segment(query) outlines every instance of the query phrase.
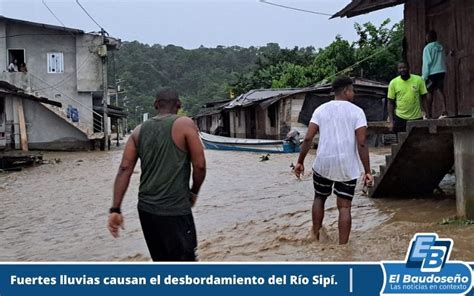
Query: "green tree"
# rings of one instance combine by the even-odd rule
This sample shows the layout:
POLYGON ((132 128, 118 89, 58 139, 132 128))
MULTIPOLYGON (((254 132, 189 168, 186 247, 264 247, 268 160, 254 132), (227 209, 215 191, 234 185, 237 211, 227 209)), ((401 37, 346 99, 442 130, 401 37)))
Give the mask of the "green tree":
POLYGON ((320 49, 312 65, 312 71, 314 71, 314 77, 311 83, 316 83, 332 77, 337 73, 343 70, 348 68, 355 63, 355 50, 354 46, 347 41, 342 39, 341 35, 337 35, 334 41, 330 45, 323 49, 320 49))
POLYGON ((402 22, 390 26, 390 20, 386 20, 378 27, 369 22, 353 25, 359 39, 354 42, 349 42, 338 35, 328 46, 316 50, 312 47, 286 49, 281 47, 276 43, 269 43, 265 46, 244 48, 238 46, 209 48, 202 46, 196 49, 188 50, 178 46, 156 44, 152 46, 135 41, 124 43, 121 49, 114 56, 115 62, 111 68, 111 84, 116 79, 123 80, 122 86, 126 92, 121 98, 120 104, 129 114, 130 127, 138 123, 140 115, 145 112, 154 113, 153 104, 155 95, 161 88, 174 88, 182 95, 184 112, 191 116, 197 113, 203 104, 214 101, 220 101, 246 92, 252 89, 267 88, 282 88, 305 87, 326 81, 331 81, 337 74, 342 73, 353 76, 362 76, 369 79, 388 81, 396 75, 395 63, 401 59, 402 53, 403 26, 402 22), (123 100, 125 94, 128 99, 123 100))
POLYGON ((355 53, 355 57, 357 61, 362 61, 353 69, 356 75, 365 77, 370 79, 387 82, 397 75, 395 66, 397 62, 401 61, 402 57, 402 44, 404 35, 403 22, 397 23, 390 28, 388 27, 391 20, 387 19, 378 28, 369 22, 362 25, 356 23, 354 26, 356 31, 359 36, 359 40, 355 42, 357 49, 355 53))

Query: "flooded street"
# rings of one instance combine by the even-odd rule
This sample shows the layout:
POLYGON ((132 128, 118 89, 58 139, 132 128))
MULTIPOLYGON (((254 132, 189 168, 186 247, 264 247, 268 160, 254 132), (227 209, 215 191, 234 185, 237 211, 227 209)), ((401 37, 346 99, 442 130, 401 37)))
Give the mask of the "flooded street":
MULTIPOLYGON (((362 195, 360 187, 352 204, 353 225, 349 245, 337 246, 337 211, 334 195, 327 200, 322 241, 317 243, 311 235, 311 208, 313 197, 312 179, 310 173, 314 152, 306 158, 306 176, 299 180, 291 173, 290 164, 296 162, 297 154, 271 155, 269 161, 261 162, 259 153, 230 152, 206 150, 208 173, 194 212, 199 242, 198 254, 201 261, 371 261, 404 259, 409 242, 415 232, 436 232, 442 237, 450 237, 455 241, 451 259, 473 261, 474 257, 474 225, 439 225, 443 219, 456 216, 455 201, 451 190, 451 196, 422 199, 371 199, 362 195)), ((121 149, 108 152, 44 153, 44 159, 60 159, 60 162, 26 169, 17 173, 0 174, 0 261, 73 261, 150 260, 140 227, 136 208, 139 177, 139 166, 135 170, 122 207, 125 219, 125 228, 119 239, 113 239, 106 229, 108 210, 111 204, 113 180, 121 158, 121 149)), ((384 150, 371 154, 371 166, 377 170, 384 160, 384 150)))

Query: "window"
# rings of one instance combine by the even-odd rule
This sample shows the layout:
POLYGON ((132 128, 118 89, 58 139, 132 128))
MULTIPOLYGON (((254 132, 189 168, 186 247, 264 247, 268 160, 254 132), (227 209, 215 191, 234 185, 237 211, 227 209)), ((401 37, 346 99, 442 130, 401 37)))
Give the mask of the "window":
POLYGON ((64 71, 64 62, 63 53, 59 52, 55 52, 53 53, 47 53, 47 69, 48 73, 63 73, 64 71))
POLYGON ((10 72, 18 72, 20 68, 21 65, 25 63, 25 50, 23 49, 8 49, 8 59, 7 70, 10 72), (11 66, 11 69, 9 69, 11 64, 15 66, 11 66))

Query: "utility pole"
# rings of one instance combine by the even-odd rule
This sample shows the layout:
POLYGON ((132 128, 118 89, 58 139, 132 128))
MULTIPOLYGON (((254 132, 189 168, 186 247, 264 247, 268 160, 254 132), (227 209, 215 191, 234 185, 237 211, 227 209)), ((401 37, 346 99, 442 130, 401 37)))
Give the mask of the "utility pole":
MULTIPOLYGON (((116 79, 115 70, 114 70, 115 88, 115 106, 118 107, 119 107, 118 98, 119 100, 119 84, 117 80, 116 79)), ((119 118, 117 118, 116 121, 116 146, 119 147, 119 137, 120 139, 119 130, 119 118)), ((115 59, 115 56, 114 57, 115 59)))
MULTIPOLYGON (((115 98, 115 104, 118 108, 119 106, 119 93, 122 92, 121 82, 122 83, 125 81, 122 79, 116 79, 116 71, 114 66, 114 68, 115 88, 116 93, 115 98)), ((120 131, 119 133, 119 128, 120 126, 122 130, 122 134, 126 128, 125 124, 126 120, 125 116, 124 118, 121 118, 121 126, 119 123, 119 119, 117 119, 117 147, 119 147, 119 137, 120 131)), ((122 99, 122 106, 125 107, 124 101, 122 99)), ((114 64, 115 66, 115 54, 114 56, 114 64)))
POLYGON ((106 145, 110 151, 109 139, 108 115, 107 105, 108 101, 108 92, 107 69, 107 52, 106 41, 105 30, 101 29, 102 41, 102 47, 99 51, 102 59, 103 89, 103 101, 102 99, 103 107, 103 118, 104 140, 104 151, 106 145))

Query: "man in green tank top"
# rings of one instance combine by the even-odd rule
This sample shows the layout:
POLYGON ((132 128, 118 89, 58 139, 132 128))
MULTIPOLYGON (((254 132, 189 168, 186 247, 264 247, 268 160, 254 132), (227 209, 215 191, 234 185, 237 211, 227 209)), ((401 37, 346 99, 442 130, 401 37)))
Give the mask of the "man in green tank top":
POLYGON ((123 227, 123 217, 121 213, 121 205, 137 160, 140 159, 141 171, 138 201, 138 210, 141 224, 145 239, 153 261, 196 261, 195 251, 197 244, 196 232, 191 207, 195 204, 201 186, 205 178, 206 171, 204 151, 196 126, 190 118, 176 116, 181 104, 178 94, 171 90, 164 90, 157 94, 154 106, 159 114, 135 128, 126 145, 121 163, 115 180, 112 206, 110 210, 108 229, 114 237, 118 237, 120 228, 123 227), (192 186, 189 186, 192 166, 192 186))

